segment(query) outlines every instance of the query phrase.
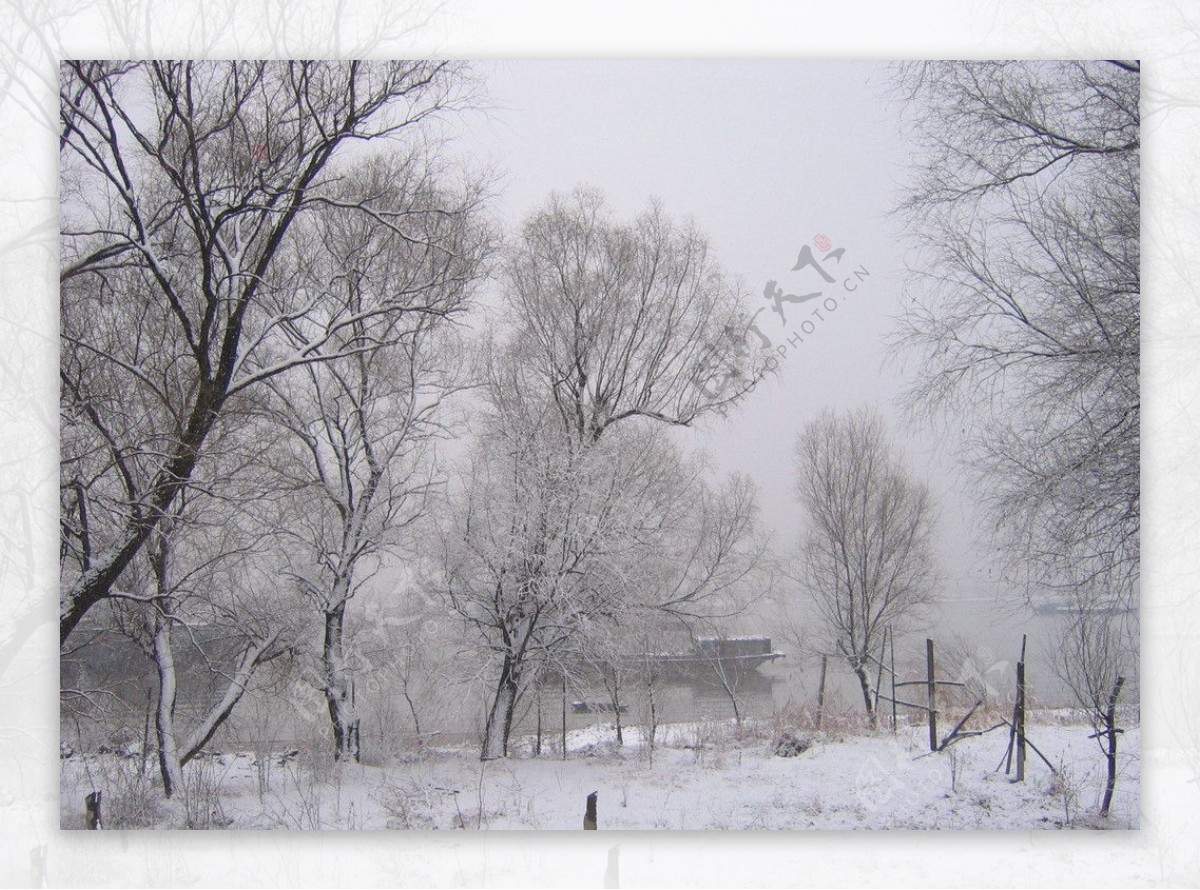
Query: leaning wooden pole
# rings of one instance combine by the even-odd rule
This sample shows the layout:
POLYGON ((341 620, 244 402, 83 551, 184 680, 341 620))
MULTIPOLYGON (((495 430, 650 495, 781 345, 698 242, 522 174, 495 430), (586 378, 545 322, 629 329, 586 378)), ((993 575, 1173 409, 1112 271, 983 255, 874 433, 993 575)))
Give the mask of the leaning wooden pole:
POLYGON ((927 670, 928 722, 930 751, 937 751, 938 747, 936 697, 935 660, 934 651, 934 644, 932 639, 926 638, 927 670))
POLYGON ((983 703, 982 699, 978 699, 975 703, 939 745, 939 750, 943 750, 958 738, 959 733, 976 711, 983 703))
POLYGON ((880 692, 884 667, 884 658, 886 654, 887 637, 885 628, 882 640, 878 663, 877 675, 874 690, 874 708, 872 718, 877 727, 878 719, 880 692))
MULTIPOLYGON (((1032 750, 1045 764, 1052 774, 1057 774, 1057 769, 1050 761, 1048 757, 1042 752, 1037 747, 1030 739, 1026 738, 1025 742, 1029 750, 1032 750)), ((1012 725, 1006 720, 1001 717, 1002 725, 1012 725)))
MULTIPOLYGON (((1018 721, 1017 706, 1015 699, 1013 709, 1011 720, 1009 723, 1010 729, 1008 745, 1004 758, 1002 762, 1005 768, 1005 775, 1011 774, 1013 750, 1015 746, 1018 721)), ((1027 639, 1027 635, 1023 633, 1021 652, 1018 662, 1023 663, 1025 658, 1027 639)))
POLYGON ((1015 747, 1018 718, 1016 701, 1014 695, 1014 703, 1012 711, 1011 718, 1008 722, 1010 729, 1009 737, 1005 755, 1001 763, 1004 767, 1006 776, 1011 773, 1013 752, 1015 747))
POLYGON ((1025 694, 1026 690, 1025 663, 1022 661, 1017 664, 1017 703, 1016 708, 1017 718, 1015 726, 1016 742, 1016 774, 1015 781, 1020 782, 1024 781, 1025 775, 1026 742, 1025 737, 1025 694))

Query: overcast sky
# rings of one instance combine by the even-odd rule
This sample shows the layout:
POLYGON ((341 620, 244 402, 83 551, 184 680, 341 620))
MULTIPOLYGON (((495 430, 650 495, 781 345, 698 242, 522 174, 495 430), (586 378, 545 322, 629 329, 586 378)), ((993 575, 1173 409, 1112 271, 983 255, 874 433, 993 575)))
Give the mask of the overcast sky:
POLYGON ((502 176, 497 207, 510 231, 553 190, 568 191, 581 184, 601 189, 618 215, 630 217, 657 197, 674 217, 690 216, 710 238, 715 254, 730 275, 743 280, 763 333, 779 346, 791 340, 778 377, 757 389, 735 415, 682 434, 691 445, 706 449, 718 470, 748 472, 758 484, 765 528, 774 529, 782 552, 799 534, 802 519, 793 488, 792 455, 797 432, 824 408, 849 409, 866 403, 879 407, 914 471, 932 484, 940 505, 940 539, 948 596, 980 596, 992 594, 970 545, 970 510, 958 488, 954 459, 931 446, 932 438, 906 426, 894 400, 902 385, 897 368, 885 365, 884 339, 900 306, 904 260, 898 221, 887 216, 907 171, 908 151, 899 127, 897 106, 887 99, 888 68, 876 63, 773 61, 505 61, 480 63, 490 107, 487 113, 469 115, 458 141, 459 151, 481 163, 494 163, 502 176), (846 252, 827 267, 836 283, 826 285, 812 268, 793 272, 801 248, 821 234, 846 252), (837 300, 837 309, 812 317, 817 301, 785 307, 787 325, 761 295, 768 279, 791 294, 822 293, 837 300))

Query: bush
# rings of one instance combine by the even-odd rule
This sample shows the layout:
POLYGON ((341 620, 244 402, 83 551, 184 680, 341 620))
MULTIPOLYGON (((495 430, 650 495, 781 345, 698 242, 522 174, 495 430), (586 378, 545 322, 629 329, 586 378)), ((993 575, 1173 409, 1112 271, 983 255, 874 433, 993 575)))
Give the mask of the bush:
POLYGON ((810 738, 797 736, 790 732, 784 731, 777 740, 774 746, 774 755, 782 757, 794 757, 805 752, 811 747, 812 743, 810 738))

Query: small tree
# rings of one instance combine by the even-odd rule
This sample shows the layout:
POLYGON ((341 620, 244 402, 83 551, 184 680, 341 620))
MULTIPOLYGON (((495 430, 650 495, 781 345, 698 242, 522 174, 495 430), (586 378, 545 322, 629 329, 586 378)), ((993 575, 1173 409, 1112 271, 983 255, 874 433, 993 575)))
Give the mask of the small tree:
POLYGON ((653 428, 662 424, 685 425, 725 408, 763 377, 764 357, 730 344, 744 341, 744 296, 729 283, 694 226, 676 224, 656 205, 629 224, 613 220, 598 193, 578 191, 565 199, 554 196, 527 220, 503 265, 508 328, 490 342, 487 395, 493 413, 482 437, 446 545, 447 594, 454 610, 479 630, 502 664, 487 728, 483 758, 504 756, 516 702, 538 664, 584 633, 591 622, 633 619, 638 603, 678 614, 730 609, 730 594, 747 575, 746 546, 754 517, 753 495, 747 483, 737 480, 716 493, 705 485, 653 428), (664 548, 682 542, 680 568, 671 578, 660 572, 664 548), (659 552, 655 578, 667 582, 659 587, 637 575, 659 552), (719 370, 714 370, 713 352, 731 356, 719 370))
POLYGON ((664 453, 653 430, 628 429, 582 451, 573 447, 548 406, 525 413, 510 406, 495 417, 472 456, 463 486, 443 526, 445 596, 450 607, 474 629, 500 662, 496 689, 490 706, 483 752, 484 760, 505 756, 517 703, 537 671, 597 621, 612 621, 627 610, 632 589, 628 573, 644 544, 637 527, 653 524, 672 494, 661 472, 664 453))
MULTIPOLYGON (((172 798, 183 790, 183 767, 195 757, 232 715, 261 667, 289 653, 298 628, 290 622, 288 605, 272 587, 276 557, 263 546, 263 529, 248 512, 228 513, 226 498, 237 502, 246 494, 213 479, 184 493, 174 504, 173 515, 159 524, 148 546, 124 575, 128 589, 114 590, 105 606, 106 617, 138 645, 153 663, 157 682, 153 705, 157 757, 165 795, 172 798)), ((220 468, 204 467, 195 477, 197 482, 220 468)), ((236 445, 226 440, 227 456, 237 455, 236 445)))
POLYGON ((1135 694, 1139 627, 1136 612, 1094 606, 1087 596, 1081 595, 1071 604, 1066 627, 1053 651, 1052 663, 1056 673, 1072 692, 1076 700, 1087 714, 1097 742, 1106 760, 1106 779, 1100 814, 1108 816, 1117 778, 1118 729, 1115 724, 1117 706, 1122 690, 1128 690, 1125 695, 1135 694))
POLYGON ((799 561, 799 579, 813 602, 828 637, 828 648, 841 654, 859 679, 866 713, 874 726, 876 717, 870 682, 870 658, 880 652, 885 629, 909 619, 931 599, 935 580, 933 545, 934 510, 928 488, 910 475, 897 458, 876 413, 864 409, 842 418, 827 410, 800 433, 796 449, 799 497, 808 521, 799 561))
POLYGON ((290 375, 268 381, 269 398, 264 412, 273 426, 286 432, 286 441, 268 457, 278 489, 291 493, 281 504, 278 532, 291 549, 291 572, 318 613, 321 623, 320 675, 330 717, 336 758, 359 757, 358 726, 345 629, 348 603, 404 543, 403 534, 425 514, 431 492, 443 482, 434 462, 435 440, 447 435, 444 399, 461 386, 456 345, 444 335, 450 319, 466 312, 488 245, 488 230, 478 222, 479 190, 474 187, 459 195, 439 186, 432 177, 429 157, 394 155, 360 166, 336 193, 336 207, 314 219, 297 240, 298 287, 318 293, 329 289, 361 313, 387 303, 396 307, 385 325, 369 325, 357 320, 343 326, 330 340, 341 357, 297 369, 290 375), (386 224, 355 209, 370 196, 386 224))

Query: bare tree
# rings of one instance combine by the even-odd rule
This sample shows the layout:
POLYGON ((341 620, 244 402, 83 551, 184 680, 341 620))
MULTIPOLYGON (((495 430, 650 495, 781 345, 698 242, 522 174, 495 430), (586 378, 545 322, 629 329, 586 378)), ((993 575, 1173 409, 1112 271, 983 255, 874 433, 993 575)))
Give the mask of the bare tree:
POLYGON ((646 585, 639 607, 668 615, 691 634, 743 614, 753 603, 771 594, 773 582, 765 562, 770 540, 758 527, 758 507, 754 482, 747 476, 734 473, 715 483, 706 478, 708 468, 701 462, 689 462, 683 466, 686 474, 674 483, 679 495, 658 519, 657 540, 649 539, 639 571, 646 585))
POLYGON ((400 726, 410 726, 420 749, 444 730, 444 720, 451 714, 460 715, 463 689, 467 684, 454 676, 459 627, 434 596, 417 604, 406 596, 402 603, 372 614, 369 620, 360 620, 351 644, 364 665, 365 688, 360 686, 360 712, 369 712, 381 738, 398 735, 400 726))
POLYGON ((425 162, 402 158, 368 164, 339 192, 338 209, 315 219, 311 238, 297 239, 307 255, 302 264, 314 288, 335 285, 346 290, 345 301, 360 311, 405 293, 405 308, 390 316, 387 327, 374 330, 357 320, 340 331, 334 343, 343 356, 268 382, 270 419, 288 433, 289 444, 273 459, 280 489, 291 491, 278 524, 282 541, 294 543, 291 573, 316 607, 321 619, 320 675, 332 725, 335 758, 359 757, 358 718, 354 704, 353 678, 345 647, 346 610, 349 602, 403 544, 403 533, 425 514, 431 493, 442 484, 434 453, 434 442, 447 434, 443 400, 462 385, 457 370, 462 360, 445 334, 446 321, 465 312, 488 246, 487 230, 478 223, 479 191, 474 187, 457 196, 433 183, 425 162), (405 222, 404 236, 349 208, 371 194, 379 195, 379 210, 405 222), (375 350, 359 350, 356 345, 378 337, 385 343, 375 350))
POLYGON ((1077 702, 1083 708, 1094 731, 1093 735, 1106 760, 1106 780, 1100 815, 1108 815, 1117 780, 1118 737, 1122 730, 1116 727, 1117 707, 1122 690, 1126 690, 1126 699, 1136 698, 1139 625, 1137 611, 1099 605, 1082 592, 1071 603, 1066 627, 1052 653, 1051 663, 1056 674, 1072 691, 1077 702))
POLYGON ((1139 572, 1140 508, 1139 457, 1140 430, 1139 61, 1112 60, 1089 62, 949 62, 908 64, 899 68, 899 80, 921 154, 901 212, 916 243, 915 271, 897 343, 917 364, 918 378, 909 395, 917 409, 941 409, 963 424, 965 458, 977 472, 1000 539, 1011 555, 1014 580, 1026 577, 1112 605, 1134 602, 1139 572))
POLYGON ((172 581, 170 524, 165 522, 156 533, 158 539, 147 552, 155 577, 155 598, 144 611, 159 685, 154 719, 160 772, 166 797, 171 797, 183 789, 183 767, 200 753, 230 716, 245 694, 258 668, 291 652, 291 636, 268 616, 248 616, 243 599, 254 598, 263 579, 259 576, 257 585, 243 583, 233 597, 213 603, 210 590, 200 592, 201 611, 188 614, 182 610, 195 603, 186 602, 184 583, 172 581), (178 666, 176 637, 181 630, 186 634, 189 649, 205 666, 202 673, 224 683, 218 695, 206 701, 188 703, 195 717, 187 735, 179 733, 177 713, 181 692, 181 678, 178 666))
POLYGON ((758 548, 748 546, 754 520, 753 493, 743 479, 715 492, 700 479, 700 467, 686 465, 653 427, 661 423, 684 425, 727 406, 763 376, 762 356, 729 345, 746 326, 742 295, 726 281, 694 227, 676 225, 656 206, 629 225, 614 222, 597 194, 577 190, 568 200, 556 197, 529 218, 504 264, 505 328, 490 341, 487 392, 492 417, 479 445, 445 550, 450 605, 479 631, 500 662, 499 679, 488 721, 483 757, 504 756, 517 700, 536 673, 563 655, 596 622, 617 623, 645 607, 682 613, 727 608, 744 580, 758 548), (731 353, 721 367, 713 368, 713 351, 731 353), (676 556, 674 575, 661 568, 676 556))
POLYGON ((225 438, 219 461, 203 460, 193 478, 197 484, 181 494, 144 549, 123 575, 125 589, 115 591, 106 603, 109 620, 141 647, 153 664, 157 683, 153 704, 157 757, 165 796, 173 797, 183 789, 183 767, 200 752, 230 717, 262 666, 290 653, 298 629, 287 617, 289 610, 272 584, 277 558, 263 546, 263 529, 250 511, 229 506, 253 501, 238 484, 220 480, 240 458, 238 446, 225 438))
MULTIPOLYGON (((551 403, 571 447, 588 448, 620 424, 653 422, 685 426, 711 414, 724 413, 767 374, 766 354, 745 348, 750 323, 743 293, 728 280, 695 225, 675 223, 657 203, 628 224, 613 219, 600 193, 580 188, 565 198, 553 194, 545 207, 530 216, 504 264, 502 279, 510 319, 506 346, 513 371, 505 386, 551 403)), ((730 609, 734 590, 744 593, 746 575, 764 553, 765 541, 756 546, 753 560, 735 559, 752 534, 756 510, 753 487, 746 477, 732 477, 716 489, 701 480, 702 465, 666 471, 680 474, 679 491, 693 493, 696 501, 673 500, 671 509, 641 527, 642 536, 663 535, 667 559, 657 567, 660 585, 650 595, 657 608, 683 616, 714 617, 713 610, 730 609)))
POLYGON ((660 715, 660 704, 663 686, 667 678, 665 669, 660 658, 664 651, 663 640, 669 638, 669 617, 662 613, 650 612, 644 618, 626 627, 623 636, 625 657, 631 660, 636 678, 641 707, 641 714, 646 728, 645 743, 649 764, 653 766, 660 715))
POLYGON ((806 513, 807 527, 799 561, 799 579, 810 596, 823 623, 829 649, 843 656, 859 680, 867 714, 874 726, 876 717, 870 682, 871 657, 881 651, 884 634, 889 625, 901 625, 931 600, 935 582, 933 543, 934 509, 928 489, 902 466, 886 436, 881 419, 873 412, 864 408, 843 418, 827 410, 801 432, 796 446, 799 497, 806 513))
POLYGON ((499 676, 488 718, 483 758, 505 757, 516 704, 535 673, 592 621, 612 620, 622 611, 631 587, 624 569, 635 560, 637 525, 654 516, 663 494, 660 441, 646 431, 629 430, 583 451, 572 446, 549 405, 542 403, 542 409, 510 399, 505 411, 494 415, 471 460, 463 487, 444 530, 446 598, 450 607, 474 628, 499 661, 499 676))
POLYGON ((529 217, 505 265, 503 280, 517 340, 530 374, 551 397, 563 424, 578 440, 596 440, 613 425, 637 416, 683 426, 724 408, 745 394, 765 375, 766 354, 744 349, 749 327, 744 294, 729 282, 711 254, 706 239, 691 225, 676 224, 657 203, 629 224, 612 219, 600 193, 578 189, 568 197, 552 196, 546 206, 529 217))
MULTIPOLYGON (((300 270, 283 263, 296 221, 338 205, 336 160, 349 144, 420 132, 423 123, 456 102, 461 65, 447 62, 65 62, 60 75, 62 258, 62 577, 60 637, 64 642, 90 608, 107 597, 191 480, 210 435, 234 400, 287 370, 377 348, 392 334, 391 317, 409 304, 403 291, 361 307, 336 286, 295 286, 300 270), (341 335, 354 325, 364 332, 352 340, 341 335)), ((355 201, 353 209, 403 237, 409 223, 369 196, 355 201)))

